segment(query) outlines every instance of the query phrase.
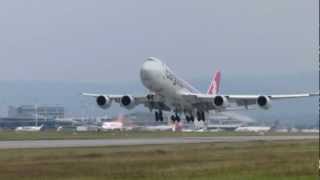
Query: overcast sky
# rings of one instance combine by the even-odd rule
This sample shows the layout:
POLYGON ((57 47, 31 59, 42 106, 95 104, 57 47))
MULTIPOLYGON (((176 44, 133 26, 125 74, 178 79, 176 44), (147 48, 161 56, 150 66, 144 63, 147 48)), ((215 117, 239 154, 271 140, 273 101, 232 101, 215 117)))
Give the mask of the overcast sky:
POLYGON ((222 69, 225 74, 237 76, 244 75, 286 75, 302 73, 316 73, 318 69, 317 49, 318 45, 318 0, 223 0, 204 0, 200 1, 172 0, 151 1, 147 0, 128 1, 86 0, 1 0, 0 7, 0 80, 101 81, 111 82, 116 81, 139 80, 138 72, 141 65, 147 57, 152 56, 160 58, 182 77, 189 78, 211 76, 214 70, 222 69))

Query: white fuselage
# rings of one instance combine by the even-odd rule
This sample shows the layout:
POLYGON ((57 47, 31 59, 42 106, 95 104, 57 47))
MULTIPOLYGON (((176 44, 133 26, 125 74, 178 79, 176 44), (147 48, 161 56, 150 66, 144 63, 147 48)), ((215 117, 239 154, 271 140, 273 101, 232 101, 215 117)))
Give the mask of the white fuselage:
POLYGON ((141 80, 144 86, 149 90, 162 98, 166 105, 174 107, 176 111, 180 112, 187 109, 192 110, 191 105, 180 95, 187 93, 201 93, 185 81, 179 78, 170 70, 168 66, 159 60, 155 58, 149 58, 143 65, 140 72, 141 80))

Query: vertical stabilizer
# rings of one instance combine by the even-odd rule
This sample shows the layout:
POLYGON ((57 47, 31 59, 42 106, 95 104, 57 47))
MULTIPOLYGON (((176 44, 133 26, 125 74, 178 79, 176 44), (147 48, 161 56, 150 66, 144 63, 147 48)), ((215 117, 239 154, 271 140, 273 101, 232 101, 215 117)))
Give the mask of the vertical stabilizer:
POLYGON ((207 94, 212 95, 218 94, 219 92, 220 87, 221 73, 220 71, 217 71, 214 75, 211 82, 209 87, 208 90, 207 94))

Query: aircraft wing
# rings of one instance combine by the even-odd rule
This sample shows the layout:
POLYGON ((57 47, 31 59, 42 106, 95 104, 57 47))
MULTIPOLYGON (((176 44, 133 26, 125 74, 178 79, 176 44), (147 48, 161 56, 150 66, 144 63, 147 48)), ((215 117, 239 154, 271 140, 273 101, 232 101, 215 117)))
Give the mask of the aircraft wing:
MULTIPOLYGON (((157 109, 166 111, 170 111, 171 109, 160 99, 151 94, 149 94, 145 96, 132 96, 134 102, 134 106, 141 105, 143 105, 148 108, 152 110, 153 109, 157 109)), ((87 96, 97 98, 101 96, 103 96, 107 97, 113 102, 115 102, 121 104, 121 99, 126 95, 112 95, 87 93, 83 93, 80 95, 87 96)))
MULTIPOLYGON (((239 105, 252 105, 257 103, 257 99, 262 95, 228 95, 227 97, 230 102, 234 102, 239 105)), ((307 97, 315 96, 319 96, 319 93, 303 93, 299 94, 284 94, 270 95, 266 95, 264 96, 270 98, 270 100, 280 100, 291 99, 307 97)))
MULTIPOLYGON (((206 110, 210 110, 217 109, 214 104, 214 102, 216 95, 200 94, 185 94, 184 97, 197 108, 203 109, 206 110)), ((228 103, 232 103, 238 105, 236 106, 241 106, 248 108, 247 106, 252 105, 256 105, 258 100, 262 95, 217 95, 224 98, 228 103)), ((267 95, 263 95, 263 97, 264 97, 270 100, 281 100, 299 98, 315 96, 319 96, 319 93, 302 93, 298 94, 283 94, 267 95)), ((228 107, 224 108, 224 110, 233 109, 228 106, 228 107)))
MULTIPOLYGON (((101 94, 85 93, 80 94, 83 96, 87 96, 96 98, 100 96, 104 96, 108 97, 111 101, 113 101, 117 103, 120 103, 121 99, 124 95, 119 95, 105 94, 101 94)), ((138 105, 142 103, 144 103, 146 97, 142 96, 140 97, 133 97, 136 103, 138 103, 138 105)))

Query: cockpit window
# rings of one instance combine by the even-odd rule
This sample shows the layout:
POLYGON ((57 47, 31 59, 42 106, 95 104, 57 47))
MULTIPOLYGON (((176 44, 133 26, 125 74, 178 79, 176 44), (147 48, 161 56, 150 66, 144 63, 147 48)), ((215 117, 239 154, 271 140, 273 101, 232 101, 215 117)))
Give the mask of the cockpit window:
POLYGON ((146 60, 149 61, 159 62, 160 61, 156 58, 150 57, 146 60))

